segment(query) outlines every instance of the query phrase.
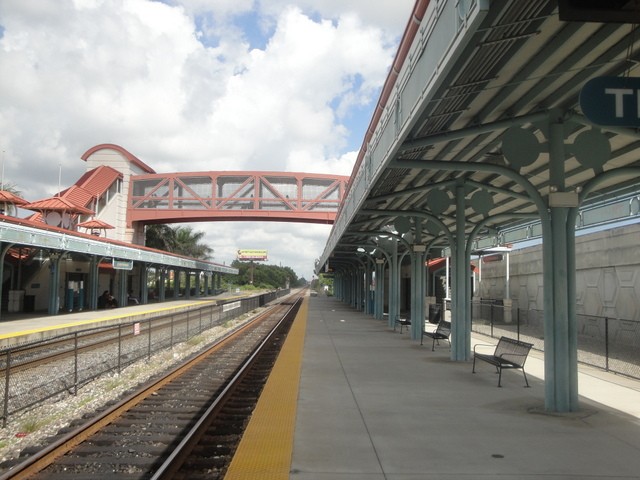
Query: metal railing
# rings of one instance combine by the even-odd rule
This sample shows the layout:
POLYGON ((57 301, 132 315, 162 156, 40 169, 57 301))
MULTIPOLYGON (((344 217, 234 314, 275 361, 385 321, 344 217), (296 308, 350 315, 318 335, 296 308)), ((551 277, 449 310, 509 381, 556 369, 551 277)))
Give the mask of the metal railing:
POLYGON ((210 305, 142 320, 95 328, 86 329, 0 350, 0 374, 4 381, 4 388, 0 389, 1 418, 4 428, 10 415, 30 408, 52 397, 63 394, 75 395, 80 387, 108 373, 120 372, 129 365, 199 335, 205 331, 252 311, 279 297, 287 294, 289 290, 281 290, 216 305, 210 305))
MULTIPOLYGON (((577 315, 576 321, 577 325, 578 362, 608 371, 640 379, 640 321, 590 315, 577 315)), ((503 306, 501 301, 473 301, 472 306, 472 331, 497 338, 503 335, 533 343, 536 350, 544 351, 544 325, 543 312, 539 310, 528 310, 503 306)))

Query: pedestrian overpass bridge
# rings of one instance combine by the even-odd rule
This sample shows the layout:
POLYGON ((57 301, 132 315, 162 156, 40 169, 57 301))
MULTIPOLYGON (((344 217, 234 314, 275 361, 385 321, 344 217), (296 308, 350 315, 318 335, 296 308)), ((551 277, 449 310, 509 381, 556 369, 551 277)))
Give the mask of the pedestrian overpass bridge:
POLYGON ((212 221, 281 221, 332 224, 342 200, 349 177, 324 174, 285 172, 210 172, 132 175, 127 207, 128 222, 157 223, 212 221))

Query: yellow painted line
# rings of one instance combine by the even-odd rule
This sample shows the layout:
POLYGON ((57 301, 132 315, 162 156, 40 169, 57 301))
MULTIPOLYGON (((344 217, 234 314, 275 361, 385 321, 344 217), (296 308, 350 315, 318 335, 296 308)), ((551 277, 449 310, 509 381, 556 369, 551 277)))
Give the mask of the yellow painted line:
POLYGON ((290 473, 296 417, 298 393, 308 309, 308 298, 305 298, 261 395, 236 452, 224 478, 228 480, 245 480, 249 479, 272 480, 288 480, 290 473))
MULTIPOLYGON (((177 310, 186 307, 195 306, 207 303, 212 303, 216 300, 203 300, 177 306, 171 306, 149 310, 142 310, 132 313, 111 316, 68 323, 52 325, 50 326, 4 334, 0 334, 0 339, 10 338, 38 333, 78 326, 113 320, 124 319, 140 315, 150 314, 164 312, 172 310, 177 310)), ((55 315, 47 318, 55 318, 55 315)), ((89 310, 88 310, 88 312, 94 312, 89 310)))

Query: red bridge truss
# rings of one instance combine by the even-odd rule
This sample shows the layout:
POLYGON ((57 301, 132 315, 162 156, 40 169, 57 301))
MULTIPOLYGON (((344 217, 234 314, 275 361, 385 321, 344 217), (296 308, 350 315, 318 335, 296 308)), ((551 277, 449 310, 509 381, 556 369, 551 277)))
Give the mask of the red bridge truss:
POLYGON ((129 226, 134 222, 153 223, 212 221, 236 221, 240 220, 281 221, 332 224, 341 203, 349 177, 336 175, 284 172, 194 172, 186 173, 133 175, 131 179, 127 217, 129 226))

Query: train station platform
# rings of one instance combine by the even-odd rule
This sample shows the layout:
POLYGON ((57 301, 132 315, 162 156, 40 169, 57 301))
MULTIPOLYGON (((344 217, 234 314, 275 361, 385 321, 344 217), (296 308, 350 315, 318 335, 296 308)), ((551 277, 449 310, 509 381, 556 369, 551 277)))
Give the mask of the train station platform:
MULTIPOLYGON (((544 412, 543 356, 537 352, 531 354, 525 365, 531 388, 525 388, 521 371, 504 371, 500 389, 492 365, 479 363, 473 375, 471 362, 451 362, 448 345, 432 348, 411 340, 408 333, 393 332, 385 323, 348 307, 334 298, 322 295, 308 298, 296 321, 247 429, 225 479, 357 480, 490 479, 640 479, 640 382, 580 366, 581 412, 562 414, 544 412)), ((490 338, 474 337, 473 342, 492 343, 490 338)))
POLYGON ((108 309, 77 311, 55 315, 48 315, 44 312, 26 313, 12 313, 2 312, 0 319, 0 348, 41 340, 45 338, 64 334, 78 330, 143 320, 153 317, 196 308, 223 299, 241 298, 243 295, 225 293, 220 295, 185 299, 172 300, 108 309))

